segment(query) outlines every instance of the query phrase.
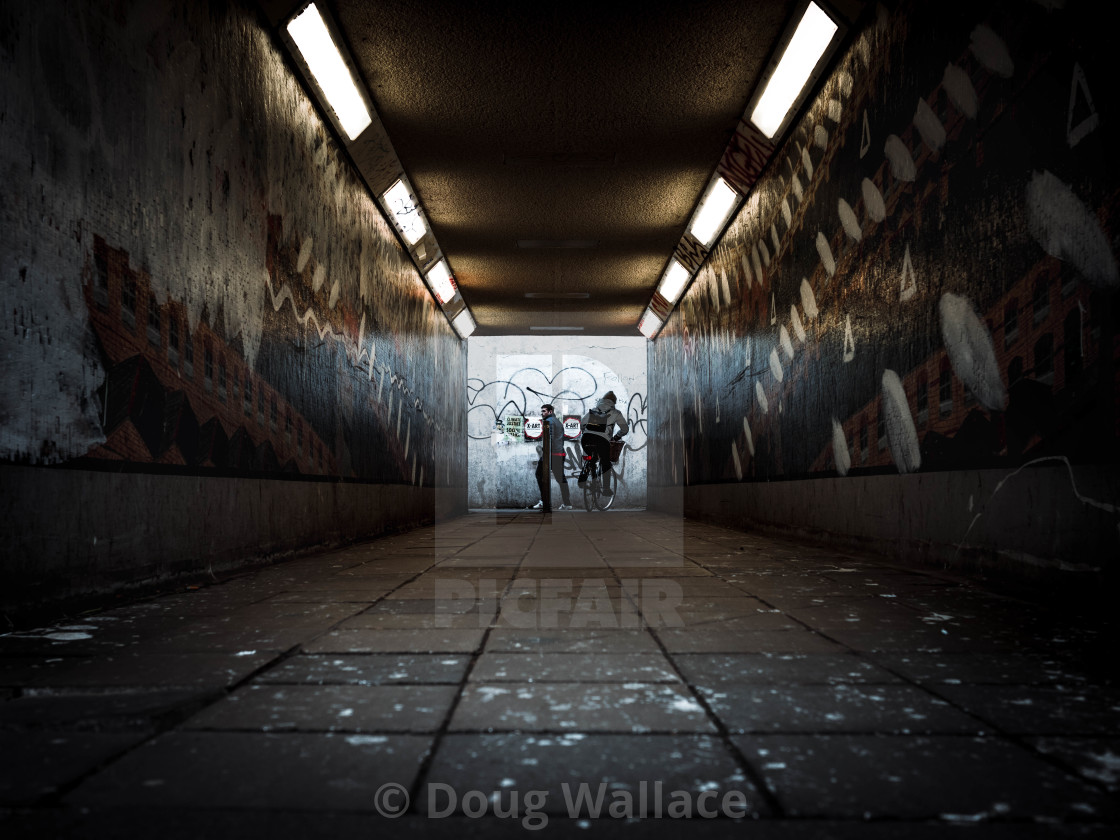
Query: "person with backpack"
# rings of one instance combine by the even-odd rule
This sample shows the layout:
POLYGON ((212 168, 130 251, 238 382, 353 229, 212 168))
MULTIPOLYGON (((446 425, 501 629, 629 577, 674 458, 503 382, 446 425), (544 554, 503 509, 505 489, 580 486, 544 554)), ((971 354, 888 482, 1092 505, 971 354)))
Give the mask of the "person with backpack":
MULTIPOLYGON (((612 495, 609 479, 612 469, 612 463, 610 455, 610 442, 619 440, 629 432, 629 425, 624 415, 615 408, 617 398, 613 391, 608 391, 593 409, 586 413, 581 420, 582 434, 581 443, 585 454, 598 456, 601 467, 603 494, 607 496, 612 495), (616 425, 619 431, 614 433, 616 425)), ((579 475, 577 484, 582 485, 586 483, 588 471, 586 465, 579 475)))

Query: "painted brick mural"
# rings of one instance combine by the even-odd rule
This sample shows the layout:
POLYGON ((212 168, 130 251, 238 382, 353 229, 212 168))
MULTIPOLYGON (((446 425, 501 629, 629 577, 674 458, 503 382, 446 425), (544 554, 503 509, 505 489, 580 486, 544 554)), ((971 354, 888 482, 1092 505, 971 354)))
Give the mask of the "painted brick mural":
POLYGON ((1120 450, 1120 339, 1117 334, 1117 120, 1120 116, 1109 46, 1087 3, 929 3, 879 5, 774 158, 651 350, 651 484, 688 484, 1020 466, 1036 463, 1115 464, 1120 450))
POLYGON ((20 463, 275 475, 286 474, 429 486, 465 483, 466 422, 461 406, 466 354, 381 215, 286 65, 254 7, 196 2, 75 4, 45 0, 6 4, 0 14, 0 164, 4 185, 0 278, 5 324, 0 337, 5 369, 0 388, 0 459, 20 463))

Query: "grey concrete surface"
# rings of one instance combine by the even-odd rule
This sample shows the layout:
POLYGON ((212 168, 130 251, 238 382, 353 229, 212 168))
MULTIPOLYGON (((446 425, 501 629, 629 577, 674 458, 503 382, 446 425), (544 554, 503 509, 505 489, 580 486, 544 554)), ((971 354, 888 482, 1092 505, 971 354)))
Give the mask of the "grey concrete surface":
POLYGON ((70 837, 582 837, 941 838, 1114 837, 1120 826, 1120 692, 1115 628, 1106 617, 1034 596, 997 591, 961 574, 651 513, 490 513, 481 513, 244 573, 213 585, 108 608, 0 637, 0 835, 70 837))

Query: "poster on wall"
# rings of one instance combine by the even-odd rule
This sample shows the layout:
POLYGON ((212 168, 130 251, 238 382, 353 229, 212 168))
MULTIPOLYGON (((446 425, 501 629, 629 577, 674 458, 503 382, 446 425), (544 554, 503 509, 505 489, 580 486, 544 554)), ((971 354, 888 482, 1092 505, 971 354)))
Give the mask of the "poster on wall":
POLYGON ((533 441, 540 440, 543 433, 543 421, 541 417, 526 417, 524 421, 524 436, 526 440, 533 441))
POLYGON ((565 439, 578 439, 581 434, 581 424, 579 415, 565 415, 564 420, 564 435, 565 439))
POLYGON ((505 441, 510 442, 520 441, 524 439, 523 427, 524 425, 524 418, 520 415, 510 415, 503 418, 502 424, 504 430, 503 437, 505 441))

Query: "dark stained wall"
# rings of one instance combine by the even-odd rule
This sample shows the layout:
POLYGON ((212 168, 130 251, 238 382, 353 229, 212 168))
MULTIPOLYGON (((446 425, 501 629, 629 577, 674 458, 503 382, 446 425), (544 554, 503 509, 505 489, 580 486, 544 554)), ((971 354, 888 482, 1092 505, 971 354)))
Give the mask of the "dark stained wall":
POLYGON ((3 183, 0 289, 4 302, 0 400, 0 471, 4 484, 4 602, 35 601, 263 559, 319 542, 345 541, 433 519, 438 493, 446 510, 465 500, 465 352, 363 185, 292 73, 254 5, 195 2, 84 4, 19 1, 0 10, 0 177, 3 183), (222 504, 198 504, 200 493, 222 504))
POLYGON ((1118 553, 1118 457, 1120 450, 1117 235, 1119 103, 1112 77, 1113 51, 1090 3, 904 2, 876 7, 770 164, 650 351, 651 487, 684 487, 685 510, 693 515, 839 537, 938 559, 1038 568, 1115 569, 1118 553))

